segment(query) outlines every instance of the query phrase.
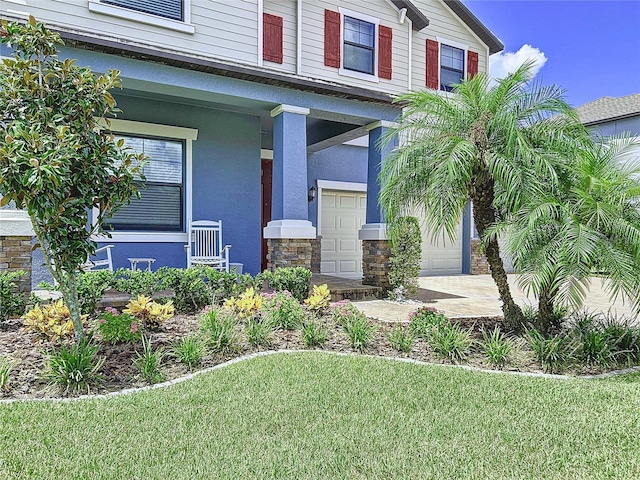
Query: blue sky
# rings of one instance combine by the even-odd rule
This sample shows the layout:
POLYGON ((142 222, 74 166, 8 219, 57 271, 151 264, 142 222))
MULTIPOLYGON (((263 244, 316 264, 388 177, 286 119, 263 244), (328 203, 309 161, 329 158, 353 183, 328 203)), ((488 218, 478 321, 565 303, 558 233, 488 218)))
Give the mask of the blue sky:
POLYGON ((544 84, 558 84, 566 90, 566 97, 570 104, 577 106, 605 96, 618 97, 640 92, 640 0, 577 0, 571 1, 541 0, 462 0, 465 4, 505 45, 504 53, 494 56, 491 63, 491 74, 496 77, 512 69, 514 64, 520 64, 526 57, 535 56, 542 65, 536 77, 544 84))

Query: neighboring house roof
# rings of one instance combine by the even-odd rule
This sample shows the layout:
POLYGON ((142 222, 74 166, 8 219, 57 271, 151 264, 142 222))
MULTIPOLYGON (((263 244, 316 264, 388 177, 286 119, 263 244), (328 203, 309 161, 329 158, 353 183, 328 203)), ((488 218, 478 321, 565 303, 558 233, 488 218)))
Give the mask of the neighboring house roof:
MULTIPOLYGON (((490 55, 504 50, 504 45, 460 0, 442 0, 489 48, 490 55)), ((399 10, 403 8, 407 8, 407 16, 412 22, 413 29, 419 31, 429 25, 429 20, 410 0, 390 0, 399 10)))
POLYGON ((504 45, 460 0, 441 0, 447 5, 489 48, 490 55, 504 50, 504 45))
POLYGON ((634 116, 640 116, 640 93, 617 98, 607 96, 585 104, 576 108, 577 113, 581 122, 587 126, 634 116))

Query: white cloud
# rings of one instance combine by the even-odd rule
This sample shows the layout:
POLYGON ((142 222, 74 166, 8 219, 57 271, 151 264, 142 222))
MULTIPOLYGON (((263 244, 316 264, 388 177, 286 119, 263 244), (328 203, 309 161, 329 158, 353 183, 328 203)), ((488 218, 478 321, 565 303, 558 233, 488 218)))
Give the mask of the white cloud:
POLYGON ((517 69, 528 59, 533 59, 535 63, 532 72, 534 78, 535 76, 548 60, 544 53, 538 48, 525 44, 516 52, 502 52, 495 54, 490 57, 490 76, 493 80, 503 78, 517 69))

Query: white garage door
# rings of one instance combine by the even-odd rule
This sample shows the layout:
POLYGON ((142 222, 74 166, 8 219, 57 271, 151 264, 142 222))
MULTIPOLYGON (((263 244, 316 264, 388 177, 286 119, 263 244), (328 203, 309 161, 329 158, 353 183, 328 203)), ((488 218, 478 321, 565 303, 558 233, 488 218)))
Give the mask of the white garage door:
POLYGON ((462 221, 457 228, 456 238, 453 242, 446 236, 439 235, 435 241, 431 241, 431 233, 427 231, 423 224, 422 228, 422 257, 420 267, 420 275, 441 275, 460 274, 462 271, 462 221))
POLYGON ((360 192, 325 190, 323 189, 321 202, 321 273, 343 277, 356 278, 362 278, 362 247, 361 242, 358 238, 358 231, 365 222, 366 210, 366 193, 360 192))
MULTIPOLYGON (((362 278, 362 249, 361 242, 358 238, 358 231, 365 222, 366 212, 366 193, 362 192, 329 190, 322 190, 321 221, 321 233, 322 237, 321 246, 321 273, 352 278, 362 278)), ((457 239, 453 242, 447 239, 446 243, 440 236, 436 242, 430 241, 430 235, 422 227, 422 257, 420 267, 420 275, 435 275, 460 274, 462 270, 462 222, 457 228, 457 239)))

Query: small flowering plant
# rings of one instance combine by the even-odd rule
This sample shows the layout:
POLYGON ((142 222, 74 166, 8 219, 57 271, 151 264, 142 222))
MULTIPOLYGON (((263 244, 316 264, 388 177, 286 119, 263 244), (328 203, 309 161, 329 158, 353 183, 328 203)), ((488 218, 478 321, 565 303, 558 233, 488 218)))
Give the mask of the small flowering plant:
POLYGON ((96 330, 103 336, 104 340, 112 344, 128 342, 135 343, 141 340, 142 336, 142 327, 139 321, 134 317, 126 313, 119 313, 115 308, 107 307, 98 318, 96 330))
POLYGON ((354 305, 348 300, 343 300, 330 304, 330 313, 333 319, 337 324, 342 325, 346 323, 351 319, 360 315, 360 313, 354 305))
POLYGON ((287 330, 295 330, 301 327, 305 318, 305 314, 304 310, 296 298, 288 291, 284 290, 279 292, 264 294, 265 298, 265 304, 263 309, 265 321, 274 327, 278 327, 287 330))
POLYGON ((450 321, 447 318, 443 313, 432 307, 421 307, 415 311, 411 312, 408 318, 410 322, 409 329, 412 335, 425 338, 432 330, 442 326, 450 321))

